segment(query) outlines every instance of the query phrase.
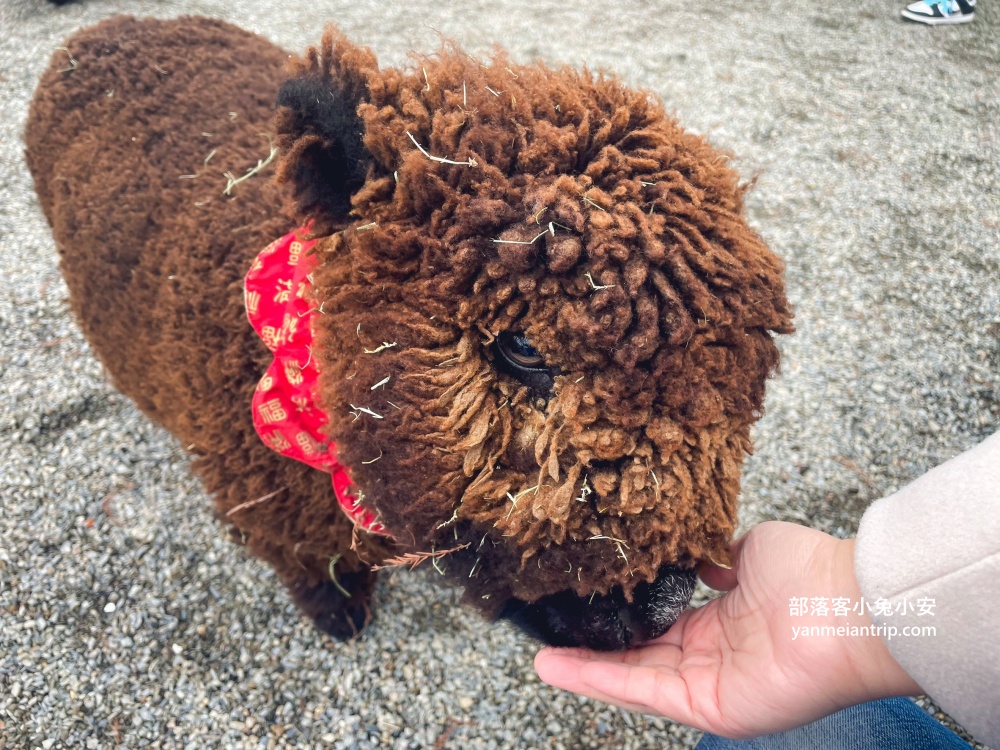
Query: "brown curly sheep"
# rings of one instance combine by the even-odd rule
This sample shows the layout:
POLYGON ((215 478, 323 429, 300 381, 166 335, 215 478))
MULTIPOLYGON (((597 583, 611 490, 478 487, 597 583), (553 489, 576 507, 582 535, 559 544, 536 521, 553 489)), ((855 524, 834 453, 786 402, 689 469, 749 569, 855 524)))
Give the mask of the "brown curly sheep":
POLYGON ((253 553, 271 564, 318 627, 343 639, 366 624, 375 565, 429 559, 466 588, 466 598, 490 617, 508 617, 551 643, 617 649, 664 632, 689 601, 698 561, 726 561, 750 425, 761 415, 766 379, 779 362, 772 335, 792 330, 780 263, 743 219, 743 192, 725 156, 679 126, 649 94, 594 74, 517 65, 500 53, 487 65, 449 47, 410 70, 380 69, 373 54, 330 29, 319 46, 296 60, 265 40, 218 21, 194 18, 163 21, 118 17, 78 33, 55 55, 36 92, 26 133, 28 164, 56 239, 75 314, 118 387, 187 446, 221 516, 253 553), (259 250, 299 225, 313 237, 308 316, 319 383, 314 398, 329 420, 324 429, 353 485, 352 506, 378 516, 387 537, 353 527, 324 473, 268 449, 255 432, 249 404, 272 356, 245 320, 243 278, 259 250), (269 181, 268 139, 275 145, 277 180, 269 181))

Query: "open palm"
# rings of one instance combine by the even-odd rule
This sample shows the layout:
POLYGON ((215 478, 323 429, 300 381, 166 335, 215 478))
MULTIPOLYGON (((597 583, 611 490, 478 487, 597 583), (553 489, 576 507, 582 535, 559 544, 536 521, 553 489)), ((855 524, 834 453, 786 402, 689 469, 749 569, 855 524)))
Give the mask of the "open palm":
POLYGON ((707 585, 729 593, 703 607, 685 612, 665 635, 640 647, 622 653, 599 653, 576 649, 542 649, 534 663, 539 676, 549 684, 630 709, 662 716, 721 735, 739 739, 798 727, 854 703, 890 695, 917 694, 921 690, 894 661, 878 636, 857 637, 831 636, 793 638, 793 628, 816 625, 864 625, 872 622, 865 612, 850 613, 845 617, 791 615, 789 604, 792 597, 846 597, 854 604, 861 599, 853 573, 853 544, 795 524, 771 522, 756 527, 733 545, 734 569, 705 567, 699 572, 707 585))

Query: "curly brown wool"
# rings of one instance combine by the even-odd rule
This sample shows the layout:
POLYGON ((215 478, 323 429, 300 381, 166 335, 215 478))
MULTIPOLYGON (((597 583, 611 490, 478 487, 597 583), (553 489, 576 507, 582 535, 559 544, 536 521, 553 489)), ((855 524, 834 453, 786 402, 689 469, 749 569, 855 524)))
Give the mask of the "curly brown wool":
MULTIPOLYGON (((791 331, 780 262, 742 218, 742 190, 725 157, 697 136, 685 133, 649 94, 628 89, 612 78, 515 64, 501 54, 486 66, 453 48, 421 61, 415 71, 379 71, 371 58, 331 30, 299 75, 367 80, 367 98, 358 108, 372 162, 366 185, 353 196, 353 226, 324 238, 316 295, 325 312, 320 323, 323 401, 330 414, 349 415, 353 405, 365 405, 385 419, 334 419, 332 434, 365 494, 398 538, 442 547, 468 543, 481 554, 463 553, 459 567, 475 600, 486 594, 532 601, 569 587, 582 596, 652 580, 666 563, 689 567, 701 560, 725 561, 734 526, 741 460, 750 449, 749 428, 762 412, 765 379, 779 363, 771 332, 791 331), (533 397, 529 388, 497 372, 489 344, 503 331, 522 332, 558 375, 547 403, 533 397), (370 355, 382 341, 397 345, 370 355)), ((287 131, 284 175, 294 163, 297 141, 287 131)))
MULTIPOLYGON (((724 561, 734 526, 741 462, 750 449, 749 428, 762 412, 765 380, 779 362, 772 335, 792 330, 780 263, 743 219, 742 190, 724 155, 680 128, 653 97, 602 75, 517 65, 501 53, 485 64, 449 46, 408 70, 380 70, 373 54, 330 28, 319 47, 283 64, 287 55, 267 41, 217 21, 193 18, 159 21, 120 17, 81 32, 66 43, 76 68, 57 53, 35 96, 26 133, 28 163, 59 247, 74 311, 117 386, 196 454, 195 465, 236 537, 274 567, 304 610, 326 631, 345 638, 364 626, 374 575, 367 565, 405 554, 457 550, 438 561, 482 611, 495 615, 536 601, 561 615, 598 595, 602 619, 637 598, 687 600, 674 574, 704 560, 724 561), (315 353, 322 371, 319 401, 330 417, 330 433, 360 492, 393 534, 394 543, 355 531, 340 510, 325 475, 277 455, 259 443, 248 404, 269 357, 243 316, 240 281, 255 255, 266 243, 305 222, 317 238, 315 353), (216 171, 244 172, 266 155, 269 118, 280 153, 276 173, 285 201, 258 175, 225 197, 216 171), (515 334, 544 361, 538 382, 512 372, 502 346, 515 334)), ((670 625, 652 614, 650 627, 627 637, 618 621, 565 641, 614 648, 670 625)))

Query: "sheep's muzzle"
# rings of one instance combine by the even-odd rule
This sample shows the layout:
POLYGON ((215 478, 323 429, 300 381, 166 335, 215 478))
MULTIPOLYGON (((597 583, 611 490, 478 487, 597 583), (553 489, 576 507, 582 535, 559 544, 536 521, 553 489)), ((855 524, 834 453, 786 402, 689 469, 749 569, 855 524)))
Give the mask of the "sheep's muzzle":
POLYGON ((652 583, 641 583, 634 588, 631 602, 627 601, 620 587, 613 588, 607 595, 581 597, 568 590, 544 597, 531 604, 515 599, 510 600, 500 614, 500 618, 509 620, 530 634, 552 646, 586 648, 603 651, 623 650, 663 635, 674 623, 690 602, 694 590, 696 577, 695 571, 665 565, 652 583))

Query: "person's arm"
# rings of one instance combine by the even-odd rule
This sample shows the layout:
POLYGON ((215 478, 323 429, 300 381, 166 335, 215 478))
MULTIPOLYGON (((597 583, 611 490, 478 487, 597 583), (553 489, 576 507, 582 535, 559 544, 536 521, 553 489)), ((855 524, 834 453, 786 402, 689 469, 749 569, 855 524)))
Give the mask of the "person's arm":
POLYGON ((870 602, 889 602, 876 609, 893 614, 873 614, 878 625, 897 628, 896 636, 885 641, 893 657, 939 705, 982 742, 1000 748, 1000 432, 974 448, 930 471, 898 492, 873 504, 863 516, 856 542, 855 569, 862 595, 870 602), (903 627, 933 627, 933 632, 903 636, 903 627))

